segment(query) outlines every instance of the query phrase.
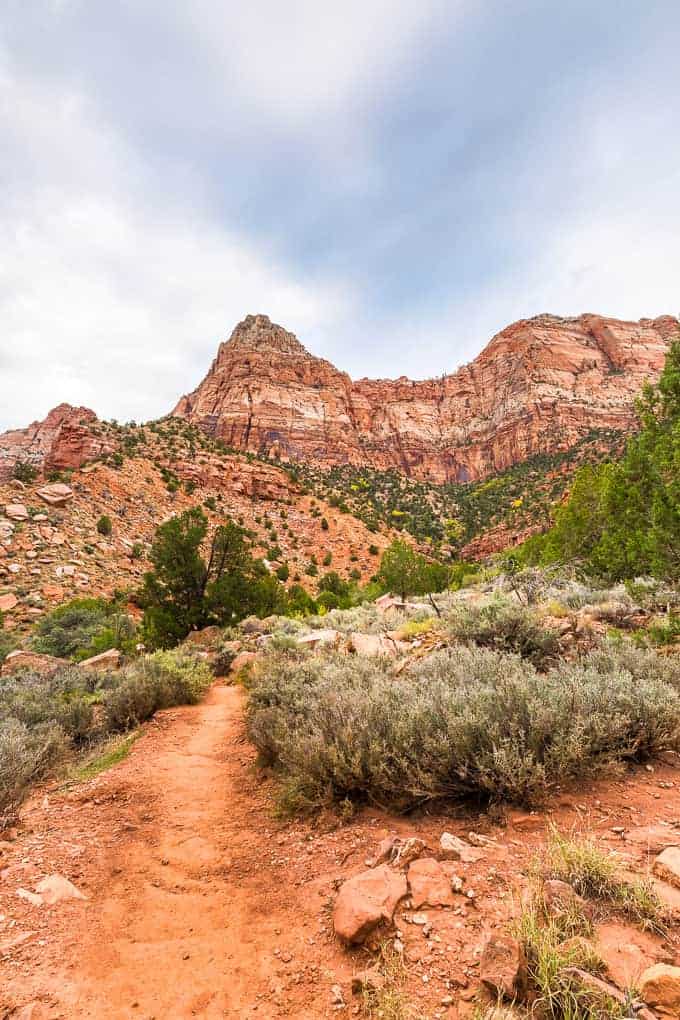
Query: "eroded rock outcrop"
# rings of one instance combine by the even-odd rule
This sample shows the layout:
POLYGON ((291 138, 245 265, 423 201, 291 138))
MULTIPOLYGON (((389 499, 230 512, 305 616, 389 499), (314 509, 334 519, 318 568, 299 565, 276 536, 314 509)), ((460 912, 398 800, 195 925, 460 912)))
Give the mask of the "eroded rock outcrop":
POLYGON ((329 362, 311 355, 294 336, 262 315, 246 317, 221 346, 206 378, 193 392, 180 400, 173 413, 189 420, 234 447, 291 460, 308 460, 324 465, 351 463, 403 470, 409 474, 438 482, 478 479, 536 454, 567 449, 593 428, 627 430, 634 425, 633 403, 645 380, 658 378, 670 340, 678 331, 678 321, 669 316, 630 322, 586 314, 573 319, 544 315, 517 322, 497 334, 473 362, 442 378, 414 382, 408 378, 353 381, 329 362))
POLYGON ((112 445, 91 427, 98 421, 95 413, 88 408, 71 406, 65 403, 54 408, 43 421, 34 422, 26 428, 11 430, 0 435, 0 481, 9 479, 17 462, 31 464, 37 471, 47 473, 79 468, 87 461, 111 452, 112 445))

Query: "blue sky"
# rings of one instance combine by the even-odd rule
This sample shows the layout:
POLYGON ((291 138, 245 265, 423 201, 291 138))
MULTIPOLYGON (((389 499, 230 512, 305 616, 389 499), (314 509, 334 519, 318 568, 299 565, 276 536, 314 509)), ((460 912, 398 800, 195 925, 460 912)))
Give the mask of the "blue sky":
POLYGON ((89 405, 102 416, 141 419, 162 414, 203 376, 219 342, 246 313, 264 312, 353 376, 438 375, 474 358, 494 333, 515 319, 547 311, 568 316, 586 311, 635 318, 680 310, 680 6, 676 0, 543 2, 346 0, 341 5, 312 0, 168 3, 164 0, 2 0, 0 21, 0 428, 26 424, 62 400, 89 405))

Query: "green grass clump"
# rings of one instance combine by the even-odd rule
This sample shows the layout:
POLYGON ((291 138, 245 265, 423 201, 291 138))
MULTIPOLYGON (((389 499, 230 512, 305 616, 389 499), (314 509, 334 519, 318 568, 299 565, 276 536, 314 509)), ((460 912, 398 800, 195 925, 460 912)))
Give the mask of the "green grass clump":
POLYGON ((627 1017, 627 1012, 616 1000, 585 987, 576 976, 568 972, 570 968, 577 968, 597 976, 605 967, 588 939, 592 934, 592 926, 586 917, 574 909, 561 914, 553 915, 546 911, 539 896, 535 901, 523 909, 515 927, 515 935, 523 945, 527 961, 529 984, 533 999, 533 1015, 559 1020, 614 1020, 627 1017))
POLYGON ((94 755, 90 756, 83 762, 68 771, 66 779, 67 783, 73 783, 84 782, 92 779, 123 761, 128 755, 139 735, 138 731, 124 736, 115 736, 111 738, 98 748, 94 755))

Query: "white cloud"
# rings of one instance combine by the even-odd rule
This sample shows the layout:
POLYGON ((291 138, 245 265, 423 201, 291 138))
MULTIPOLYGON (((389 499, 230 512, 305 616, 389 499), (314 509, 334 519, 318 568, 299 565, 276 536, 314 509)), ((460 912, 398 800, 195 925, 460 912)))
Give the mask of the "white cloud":
POLYGON ((21 80, 4 70, 0 122, 6 151, 12 153, 12 184, 0 197, 0 319, 3 341, 0 428, 18 426, 43 415, 60 400, 91 406, 102 416, 139 419, 166 413, 184 391, 193 387, 216 351, 217 344, 246 313, 263 311, 303 333, 348 312, 354 298, 347 286, 303 283, 265 251, 208 219, 199 208, 182 206, 148 194, 143 168, 121 138, 99 120, 84 97, 70 92, 55 93, 31 81, 21 80))

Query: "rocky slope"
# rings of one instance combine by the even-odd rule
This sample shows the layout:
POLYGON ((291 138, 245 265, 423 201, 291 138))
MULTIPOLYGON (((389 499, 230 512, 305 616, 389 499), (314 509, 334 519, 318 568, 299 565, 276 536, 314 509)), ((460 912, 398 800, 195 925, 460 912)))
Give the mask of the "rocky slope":
POLYGON ((437 482, 478 480, 536 454, 567 449, 592 429, 629 430, 634 423, 633 402, 644 381, 658 377, 669 341, 678 332, 678 321, 670 316, 629 322, 589 315, 568 319, 545 315, 517 322, 496 335, 473 362, 442 378, 414 382, 408 378, 353 381, 329 362, 311 355, 294 336, 262 315, 249 316, 238 325, 229 340, 221 344, 209 372, 197 389, 180 400, 173 414, 185 418, 234 447, 291 460, 305 460, 324 465, 347 463, 399 469, 413 476, 437 482))
POLYGON ((183 422, 167 422, 148 427, 116 426, 89 419, 87 447, 93 444, 116 451, 113 455, 65 473, 67 497, 54 506, 44 501, 42 480, 26 484, 16 479, 0 480, 0 627, 19 633, 60 602, 79 596, 111 595, 115 590, 136 591, 148 566, 147 554, 158 524, 190 507, 202 506, 212 526, 232 518, 252 534, 255 555, 265 558, 273 570, 285 563, 289 569, 289 583, 299 581, 312 592, 319 576, 331 568, 346 577, 352 572, 364 583, 375 573, 383 550, 395 536, 386 529, 374 535, 360 520, 298 490, 282 469, 239 455, 229 455, 212 448, 210 441, 183 422), (114 522, 111 536, 103 536, 96 531, 99 516, 108 515, 114 522), (318 574, 309 568, 317 560, 318 574))

